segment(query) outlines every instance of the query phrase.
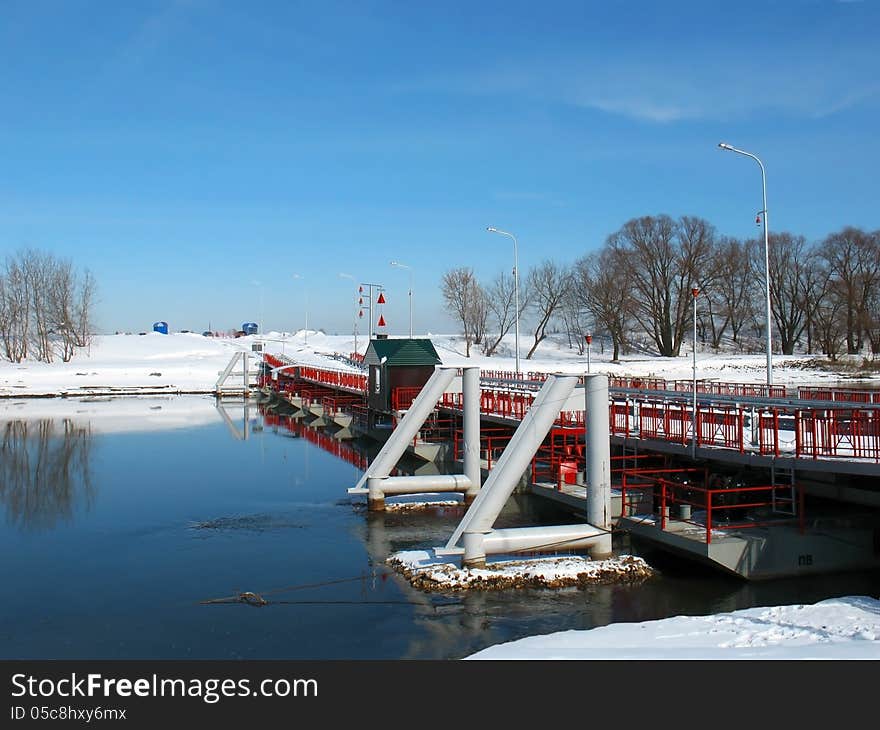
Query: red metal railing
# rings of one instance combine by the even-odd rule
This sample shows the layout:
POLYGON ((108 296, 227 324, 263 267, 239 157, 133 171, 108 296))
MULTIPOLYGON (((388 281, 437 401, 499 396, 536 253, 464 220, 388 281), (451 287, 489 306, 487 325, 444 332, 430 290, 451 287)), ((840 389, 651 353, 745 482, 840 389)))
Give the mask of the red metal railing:
MULTIPOLYGON (((697 381, 697 394, 769 398, 783 398, 787 395, 785 385, 749 384, 711 381, 697 381)), ((670 384, 669 390, 681 392, 693 392, 693 380, 677 380, 670 384)))
POLYGON ((364 374, 332 370, 307 366, 299 366, 297 377, 303 380, 346 390, 366 393, 368 386, 368 376, 364 374))
POLYGON ((729 406, 710 406, 697 408, 697 446, 708 445, 737 450, 740 454, 745 452, 744 427, 745 414, 743 407, 729 406))
POLYGON ((671 388, 665 379, 659 378, 643 378, 626 376, 624 377, 615 377, 609 378, 609 386, 612 388, 635 389, 654 390, 671 390, 671 388))
MULTIPOLYGON (((776 456, 787 453, 806 458, 841 458, 880 461, 880 411, 852 409, 795 410, 785 407, 755 409, 750 434, 746 434, 745 415, 751 410, 742 406, 701 404, 696 413, 696 445, 732 449, 742 452, 753 447, 761 454, 776 456)), ((688 404, 629 397, 625 402, 610 403, 610 426, 612 435, 662 440, 688 446, 694 436, 692 408, 688 404)), ((339 398, 346 393, 355 394, 360 400, 366 396, 367 376, 363 374, 303 366, 296 366, 280 372, 274 385, 279 391, 301 395, 306 406, 322 397, 337 397, 327 405, 334 413, 342 409, 357 410, 357 401, 345 402, 339 398)), ((521 420, 534 401, 535 393, 527 390, 486 387, 481 390, 480 409, 483 415, 521 420)), ((875 391, 847 391, 836 389, 801 388, 798 395, 844 402, 874 401, 880 394, 875 391)), ((746 395, 761 395, 765 385, 710 383, 698 383, 700 392, 746 395)), ((396 411, 408 409, 421 389, 406 387, 392 390, 392 405, 396 411)), ((617 387, 668 387, 677 385, 658 379, 616 378, 611 381, 617 387)), ((555 425, 583 428, 584 414, 582 410, 560 413, 555 425)), ((462 393, 445 393, 439 402, 442 407, 458 410, 462 408, 462 393)), ((487 376, 515 380, 522 380, 545 374, 529 373, 520 376, 506 371, 483 371, 487 376)), ((264 361, 276 369, 288 363, 264 353, 264 361)), ((692 388, 692 381, 677 381, 683 390, 685 384, 692 388)))
POLYGON ((836 410, 798 411, 795 420, 795 427, 798 455, 809 458, 830 457, 864 459, 880 462, 880 411, 872 410, 836 410))
POLYGON ((797 398, 804 400, 819 400, 839 402, 843 402, 873 404, 880 404, 880 391, 872 390, 853 390, 833 388, 805 387, 803 386, 797 388, 797 398))
POLYGON ((708 486, 708 473, 703 469, 634 469, 623 471, 621 491, 621 516, 627 516, 627 490, 651 491, 652 513, 657 516, 660 529, 665 531, 670 520, 697 526, 703 530, 706 544, 711 544, 713 529, 745 529, 779 523, 797 521, 803 533, 805 526, 803 489, 798 485, 793 496, 792 485, 708 486), (680 514, 672 518, 671 511, 677 507, 680 514), (687 512, 681 510, 682 505, 687 507, 687 512))
POLYGON ((391 397, 392 409, 396 411, 405 410, 409 409, 415 399, 421 391, 422 387, 397 387, 392 390, 391 397))
MULTIPOLYGON (((480 451, 481 459, 485 459, 487 463, 487 469, 492 469, 494 463, 508 445, 512 437, 514 429, 507 427, 502 426, 496 427, 480 428, 480 451)), ((463 429, 457 428, 454 434, 454 442, 453 455, 456 460, 462 458, 463 429)))

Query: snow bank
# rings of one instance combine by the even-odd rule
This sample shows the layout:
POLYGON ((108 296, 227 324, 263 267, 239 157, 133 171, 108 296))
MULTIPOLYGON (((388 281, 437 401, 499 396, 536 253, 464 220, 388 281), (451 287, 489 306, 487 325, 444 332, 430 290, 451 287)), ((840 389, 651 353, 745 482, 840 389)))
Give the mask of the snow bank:
MULTIPOLYGON (((254 337, 235 339, 216 339, 190 333, 168 334, 150 333, 146 335, 121 335, 97 336, 88 350, 79 351, 70 362, 37 363, 28 361, 19 364, 0 362, 0 396, 83 394, 103 394, 213 392, 219 373, 226 367, 235 352, 250 351, 254 337)), ((254 368, 258 360, 254 357, 254 368)))
POLYGON ((815 604, 753 608, 706 616, 681 616, 639 623, 620 623, 583 631, 567 631, 532 637, 490 647, 473 655, 468 659, 815 659, 880 659, 880 600, 863 596, 851 596, 826 600, 815 604))

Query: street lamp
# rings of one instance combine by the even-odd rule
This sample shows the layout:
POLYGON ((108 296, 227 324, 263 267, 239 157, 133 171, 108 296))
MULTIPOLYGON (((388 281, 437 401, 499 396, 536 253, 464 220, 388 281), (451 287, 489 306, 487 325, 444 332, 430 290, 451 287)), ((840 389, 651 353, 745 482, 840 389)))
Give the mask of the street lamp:
POLYGON ((413 276, 412 267, 397 261, 391 261, 390 265, 397 268, 404 269, 409 271, 409 338, 413 339, 413 276))
MULTIPOLYGON (((308 341, 309 321, 309 306, 308 287, 306 283, 305 288, 305 327, 304 344, 307 345, 308 341)), ((295 272, 292 277, 294 279, 306 281, 306 278, 295 272)))
POLYGON ((515 339, 516 371, 518 376, 520 373, 520 357, 519 334, 519 304, 518 249, 516 237, 511 233, 489 226, 486 230, 491 233, 495 233, 509 237, 513 240, 514 246, 514 286, 515 308, 515 339))
POLYGON ((587 373, 589 374, 591 370, 590 366, 590 362, 591 344, 593 339, 591 334, 586 334, 585 338, 587 353, 587 373))
POLYGON ((696 459, 697 429, 697 387, 696 364, 697 332, 697 298, 700 292, 699 288, 692 288, 693 304, 693 359, 692 366, 693 388, 692 438, 692 457, 696 459))
POLYGON ((773 381, 772 374, 771 310, 769 262, 769 242, 765 168, 762 162, 756 155, 734 147, 724 142, 719 142, 719 148, 749 157, 756 161, 761 170, 763 203, 763 213, 765 273, 766 324, 766 356, 767 383, 770 387, 773 381))
MULTIPOLYGON (((354 350, 356 354, 358 351, 357 323, 358 317, 358 293, 355 289, 355 298, 354 303, 355 303, 353 328, 354 342, 354 350)), ((355 277, 347 273, 339 272, 338 277, 349 279, 355 282, 355 277)))

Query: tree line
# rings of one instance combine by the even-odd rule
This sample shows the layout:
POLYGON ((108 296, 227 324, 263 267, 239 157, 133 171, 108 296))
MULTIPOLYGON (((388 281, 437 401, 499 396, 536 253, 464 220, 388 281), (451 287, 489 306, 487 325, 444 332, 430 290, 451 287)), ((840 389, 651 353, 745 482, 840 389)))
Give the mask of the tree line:
POLYGON ((6 258, 0 272, 0 356, 12 362, 18 363, 29 358, 48 363, 58 358, 67 363, 78 349, 89 345, 96 283, 90 272, 78 273, 69 260, 58 258, 51 254, 32 250, 24 250, 6 258))
MULTIPOLYGON (((711 223, 699 217, 658 215, 631 219, 609 236, 600 248, 567 265, 547 259, 520 277, 520 321, 532 338, 527 360, 549 333, 566 333, 569 345, 584 353, 584 334, 593 333, 608 341, 614 361, 636 347, 667 357, 679 356, 683 343, 689 340, 696 296, 698 337, 704 345, 744 352, 762 351, 766 330, 765 247, 763 237, 743 240, 719 234, 711 223)), ((769 234, 769 280, 774 348, 784 354, 820 352, 834 359, 841 353, 880 352, 880 234, 849 226, 809 244, 804 236, 783 232, 769 234)), ((461 325, 468 356, 475 345, 491 356, 515 324, 513 273, 502 272, 486 285, 479 282, 470 267, 460 267, 444 272, 440 285, 446 309, 461 325)))

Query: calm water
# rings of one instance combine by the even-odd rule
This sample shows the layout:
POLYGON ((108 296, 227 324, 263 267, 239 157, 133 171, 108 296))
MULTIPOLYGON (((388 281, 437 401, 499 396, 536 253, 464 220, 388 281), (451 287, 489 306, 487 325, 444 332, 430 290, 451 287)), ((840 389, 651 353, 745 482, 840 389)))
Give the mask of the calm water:
MULTIPOLYGON (((281 429, 262 426, 262 417, 252 407, 247 420, 248 440, 238 440, 246 421, 241 407, 229 406, 230 423, 224 422, 208 399, 157 399, 149 408, 160 426, 162 410, 192 406, 200 415, 191 426, 143 431, 121 430, 113 413, 126 407, 122 400, 104 405, 101 416, 74 422, 30 415, 40 405, 23 404, 15 420, 0 420, 0 533, 2 600, 0 604, 0 656, 10 658, 453 658, 527 635, 684 614, 702 614, 766 604, 810 602, 837 595, 880 593, 877 573, 748 584, 648 553, 662 575, 638 586, 605 586, 582 590, 425 595, 383 567, 384 558, 396 549, 442 545, 461 516, 455 509, 426 514, 373 515, 352 506, 345 491, 361 474, 356 467, 281 429), (242 591, 257 592, 273 603, 262 608, 239 604, 204 605, 199 602, 234 595, 242 591)), ((508 524, 533 522, 541 517, 528 499, 516 498, 503 516, 508 524)))

